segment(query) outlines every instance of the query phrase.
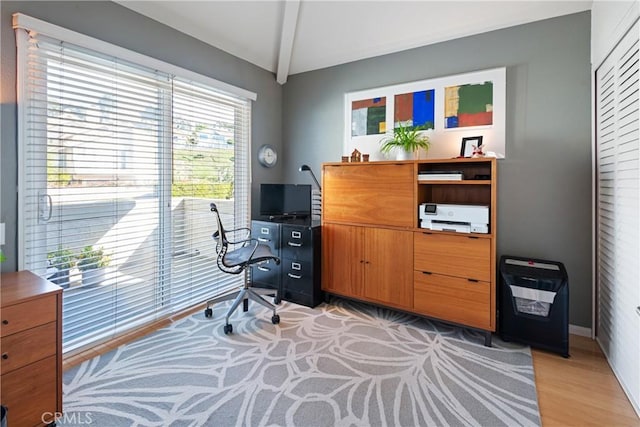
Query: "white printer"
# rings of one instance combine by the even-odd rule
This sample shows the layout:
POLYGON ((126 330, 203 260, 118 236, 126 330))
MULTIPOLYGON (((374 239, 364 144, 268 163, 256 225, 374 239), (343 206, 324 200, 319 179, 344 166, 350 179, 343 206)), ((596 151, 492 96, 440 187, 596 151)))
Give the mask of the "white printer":
POLYGON ((488 233, 489 217, 489 207, 480 205, 464 205, 450 204, 424 203, 419 206, 419 215, 421 228, 442 231, 451 231, 467 233, 488 233))

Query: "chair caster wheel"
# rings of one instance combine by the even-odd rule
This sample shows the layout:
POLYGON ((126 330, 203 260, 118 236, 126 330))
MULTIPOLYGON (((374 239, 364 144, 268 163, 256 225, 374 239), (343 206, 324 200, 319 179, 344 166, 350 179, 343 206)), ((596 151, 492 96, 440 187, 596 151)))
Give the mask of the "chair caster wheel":
POLYGON ((274 304, 279 305, 281 302, 281 298, 274 298, 274 304))
POLYGON ((213 315, 213 310, 211 308, 207 308, 206 310, 205 308, 204 314, 206 318, 211 318, 213 315))
POLYGON ((271 319, 273 324, 279 324, 280 322, 280 316, 276 314, 277 315, 273 315, 271 319))
POLYGON ((228 325, 225 325, 223 330, 224 330, 225 335, 227 335, 233 332, 233 329, 231 324, 226 324, 228 325))

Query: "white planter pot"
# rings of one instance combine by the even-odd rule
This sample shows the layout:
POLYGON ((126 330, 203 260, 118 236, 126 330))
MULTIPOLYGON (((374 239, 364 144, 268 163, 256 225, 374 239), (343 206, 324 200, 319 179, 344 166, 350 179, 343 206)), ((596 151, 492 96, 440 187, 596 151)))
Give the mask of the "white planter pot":
POLYGON ((105 267, 100 268, 82 271, 82 286, 86 287, 99 286, 105 281, 106 277, 107 268, 105 267))
POLYGON ((413 152, 409 152, 401 149, 397 149, 396 152, 396 160, 413 160, 414 158, 414 154, 413 152))

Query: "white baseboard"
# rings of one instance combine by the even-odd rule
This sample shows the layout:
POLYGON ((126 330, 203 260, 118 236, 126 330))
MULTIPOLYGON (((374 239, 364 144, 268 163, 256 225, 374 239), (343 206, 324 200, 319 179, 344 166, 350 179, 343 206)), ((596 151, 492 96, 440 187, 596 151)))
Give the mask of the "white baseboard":
POLYGON ((591 328, 588 328, 570 324, 569 327, 569 333, 575 335, 593 338, 591 328))

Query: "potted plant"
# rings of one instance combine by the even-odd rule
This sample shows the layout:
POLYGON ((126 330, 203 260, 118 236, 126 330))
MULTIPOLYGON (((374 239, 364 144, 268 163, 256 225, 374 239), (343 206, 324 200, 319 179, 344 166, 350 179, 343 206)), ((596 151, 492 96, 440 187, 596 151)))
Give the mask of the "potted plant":
POLYGON ((110 262, 110 258, 104 251, 103 247, 95 248, 91 245, 89 245, 84 247, 78 256, 77 266, 81 273, 82 277, 82 282, 84 286, 95 285, 99 285, 105 280, 106 270, 110 262))
POLYGON ((57 250, 49 252, 47 255, 48 270, 47 279, 63 288, 63 289, 69 287, 70 283, 70 270, 74 267, 76 260, 72 251, 68 249, 63 248, 60 246, 57 250))
POLYGON ((408 160, 412 158, 418 159, 420 149, 428 150, 430 146, 430 142, 428 136, 419 133, 425 129, 421 126, 414 127, 401 125, 393 129, 393 136, 387 136, 381 140, 382 145, 381 152, 387 154, 392 151, 396 151, 396 160, 408 160))

